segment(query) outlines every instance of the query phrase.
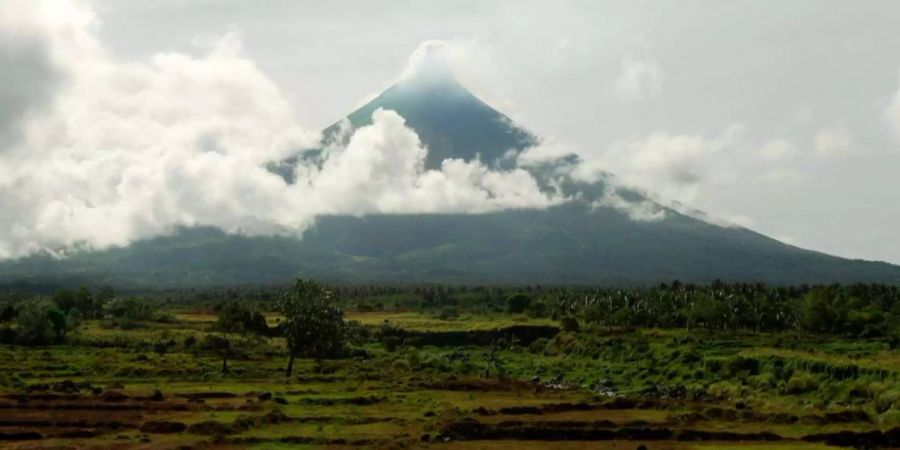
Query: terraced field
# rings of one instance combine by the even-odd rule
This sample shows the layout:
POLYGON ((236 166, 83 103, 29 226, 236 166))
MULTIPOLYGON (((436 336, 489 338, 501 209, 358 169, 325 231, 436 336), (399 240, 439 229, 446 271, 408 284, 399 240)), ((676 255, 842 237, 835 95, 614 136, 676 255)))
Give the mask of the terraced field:
MULTIPOLYGON (((386 320, 414 338, 391 351, 375 340, 360 345, 364 352, 353 358, 323 362, 301 361, 293 377, 284 378, 283 340, 272 338, 230 363, 230 372, 223 374, 219 357, 185 341, 208 333, 216 317, 208 313, 180 312, 164 323, 144 323, 130 330, 111 329, 96 321, 83 323, 70 337, 67 346, 36 347, 0 346, 0 371, 3 383, 0 403, 0 447, 20 449, 69 448, 161 449, 166 448, 319 448, 558 449, 811 449, 847 447, 866 448, 900 446, 900 432, 890 415, 881 416, 865 404, 811 403, 812 392, 804 395, 737 398, 687 395, 674 387, 651 392, 622 378, 587 384, 584 374, 614 374, 630 364, 627 359, 615 360, 606 355, 566 356, 528 348, 535 340, 549 348, 564 344, 566 337, 540 338, 503 349, 496 355, 505 373, 481 372, 486 349, 476 345, 432 345, 421 342, 422 333, 473 333, 494 332, 487 317, 469 323, 410 314, 354 313, 349 316, 372 328, 386 320), (554 366, 567 376, 538 376, 554 366)), ((703 344, 713 358, 723 355, 722 345, 745 358, 792 358, 880 369, 884 384, 896 383, 896 365, 880 356, 828 358, 828 352, 741 350, 738 344, 716 344, 708 339, 703 344)), ((655 331, 613 337, 651 340, 647 351, 666 348, 678 334, 655 331)), ((507 318, 497 323, 500 330, 542 329, 552 322, 507 318)), ((709 362, 698 361, 688 370, 712 370, 709 362)))

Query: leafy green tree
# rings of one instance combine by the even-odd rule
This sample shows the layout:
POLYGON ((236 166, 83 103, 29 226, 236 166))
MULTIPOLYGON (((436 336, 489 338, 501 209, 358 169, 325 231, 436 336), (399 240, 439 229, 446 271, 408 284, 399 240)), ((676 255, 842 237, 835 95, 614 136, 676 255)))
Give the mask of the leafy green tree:
POLYGON ((116 294, 114 290, 111 286, 104 286, 97 290, 95 297, 93 313, 95 318, 99 318, 102 314, 104 306, 116 298, 116 294))
POLYGON ((528 309, 532 302, 532 298, 526 294, 522 293, 517 293, 510 296, 507 300, 508 312, 512 314, 516 314, 521 313, 528 309))
POLYGON ((841 321, 840 312, 836 306, 830 289, 821 289, 813 289, 802 298, 799 311, 800 325, 804 330, 816 333, 827 333, 839 330, 841 321))
POLYGON ((23 345, 43 345, 63 342, 71 325, 65 313, 58 308, 55 302, 46 300, 37 300, 24 303, 19 310, 16 320, 16 341, 23 345))
POLYGON ((247 308, 237 301, 229 301, 219 309, 218 319, 213 328, 216 333, 207 337, 205 346, 219 353, 222 358, 222 373, 228 373, 228 361, 236 355, 240 348, 250 341, 260 339, 268 329, 265 323, 265 318, 260 314, 247 308), (266 331, 262 330, 258 324, 261 317, 263 326, 266 331))
POLYGON ((567 316, 562 318, 560 322, 562 330, 566 332, 577 332, 580 328, 579 322, 578 322, 577 318, 571 316, 567 316))
POLYGON ((74 292, 68 289, 60 289, 53 294, 53 301, 57 304, 58 308, 67 313, 73 309, 77 309, 77 304, 75 294, 74 292))
POLYGON ((115 298, 103 304, 102 309, 111 317, 137 321, 146 321, 155 319, 159 316, 159 312, 157 308, 148 301, 144 299, 134 298, 115 298))
POLYGON ((18 313, 12 304, 6 304, 0 311, 0 323, 8 323, 12 321, 18 314, 18 313))
POLYGON ((278 301, 278 310, 283 316, 282 325, 289 353, 289 359, 285 376, 291 377, 295 357, 310 358, 319 361, 323 359, 337 357, 344 351, 346 336, 342 310, 332 300, 331 292, 322 285, 310 280, 297 280, 293 288, 278 301))
POLYGON ((97 309, 95 304, 94 297, 90 290, 83 286, 75 292, 75 301, 76 307, 83 317, 88 318, 93 318, 97 316, 97 309))

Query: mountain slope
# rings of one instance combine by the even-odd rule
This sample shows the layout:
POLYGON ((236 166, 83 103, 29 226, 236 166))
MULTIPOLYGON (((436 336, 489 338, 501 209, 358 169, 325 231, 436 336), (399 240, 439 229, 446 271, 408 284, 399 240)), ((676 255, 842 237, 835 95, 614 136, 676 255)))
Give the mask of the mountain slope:
MULTIPOLYGON (((509 118, 483 102, 453 80, 429 81, 417 82, 413 80, 395 84, 373 100, 347 116, 352 127, 356 128, 370 124, 373 112, 379 108, 393 110, 405 118, 408 125, 416 131, 422 141, 429 146, 425 165, 426 169, 439 169, 441 161, 448 158, 459 158, 471 160, 479 156, 482 161, 490 163, 502 157, 509 150, 519 151, 538 143, 532 134, 513 124, 509 118)), ((326 141, 336 139, 341 125, 340 121, 323 131, 326 141)))
MULTIPOLYGON (((900 284, 900 267, 883 263, 848 260, 793 247, 743 228, 722 227, 656 205, 637 192, 618 189, 613 192, 629 203, 643 203, 666 215, 662 220, 632 220, 626 212, 603 202, 612 186, 605 178, 593 184, 564 182, 565 193, 578 199, 544 210, 511 210, 479 214, 376 215, 362 217, 324 216, 300 238, 294 237, 250 237, 231 235, 209 228, 183 229, 172 235, 145 240, 124 248, 79 253, 61 261, 41 255, 0 263, 0 284, 110 284, 123 288, 187 287, 255 283, 284 283, 298 276, 343 282, 403 282, 590 284, 640 284, 674 280, 705 282, 717 279, 777 283, 877 282, 900 284)), ((353 128, 368 124, 374 109, 395 109, 429 149, 427 168, 437 168, 445 158, 479 159, 491 163, 511 150, 519 151, 536 143, 537 139, 451 80, 410 80, 399 83, 347 117, 353 128)), ((324 131, 325 141, 345 138, 337 124, 324 131)), ((537 178, 548 185, 547 176, 552 170, 530 168, 537 178)))
POLYGON ((674 280, 708 282, 717 279, 736 281, 761 281, 778 284, 848 282, 880 282, 900 284, 900 269, 890 264, 848 260, 792 247, 747 230, 714 226, 683 216, 660 222, 634 222, 620 212, 606 208, 594 210, 579 204, 568 204, 544 210, 522 210, 470 215, 385 215, 360 217, 326 216, 300 240, 286 237, 248 237, 228 235, 213 229, 182 230, 174 236, 155 238, 125 248, 82 254, 49 264, 47 258, 31 257, 17 264, 20 272, 2 264, 3 279, 39 283, 51 279, 69 284, 107 283, 122 287, 147 288, 162 286, 208 286, 248 283, 281 283, 299 275, 340 282, 401 282, 589 284, 634 285, 674 280))

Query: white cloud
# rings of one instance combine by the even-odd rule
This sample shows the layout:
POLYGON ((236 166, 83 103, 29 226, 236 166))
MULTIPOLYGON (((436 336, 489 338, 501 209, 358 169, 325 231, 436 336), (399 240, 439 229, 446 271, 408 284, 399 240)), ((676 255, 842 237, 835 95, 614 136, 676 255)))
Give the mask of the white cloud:
POLYGON ((859 152, 849 132, 845 127, 840 126, 821 128, 815 135, 814 140, 814 147, 817 154, 824 157, 831 158, 837 158, 849 156, 859 152))
POLYGON ((759 181, 771 187, 781 188, 796 187, 804 184, 809 181, 809 177, 803 173, 795 169, 789 168, 776 168, 764 172, 759 175, 759 181))
POLYGON ((760 150, 760 156, 765 160, 771 162, 776 162, 794 156, 797 152, 796 147, 789 141, 782 139, 776 139, 767 142, 760 150))
POLYGON ((884 111, 884 116, 892 130, 897 141, 900 142, 900 86, 891 99, 884 111))
POLYGON ((542 139, 538 145, 527 148, 519 152, 514 154, 517 166, 525 167, 531 167, 553 162, 570 155, 577 154, 569 145, 554 139, 542 139))
POLYGON ((304 199, 313 198, 321 202, 315 214, 415 213, 440 212, 482 212, 507 208, 545 207, 560 201, 541 192, 534 178, 524 170, 492 171, 479 161, 445 160, 440 170, 424 170, 424 162, 427 150, 421 145, 416 134, 404 125, 403 119, 395 112, 378 109, 373 115, 373 124, 356 130, 346 147, 328 155, 320 170, 307 166, 307 176, 300 181, 297 194, 304 199))
MULTIPOLYGON (((0 259, 41 251, 64 253, 73 248, 105 248, 172 231, 177 226, 208 225, 243 234, 302 233, 320 214, 479 212, 508 208, 545 207, 562 200, 541 192, 535 180, 524 170, 494 171, 477 161, 446 160, 440 170, 423 170, 426 150, 400 117, 392 111, 376 111, 372 125, 355 130, 346 147, 329 149, 321 165, 298 164, 296 183, 290 184, 265 169, 266 164, 316 144, 318 136, 298 126, 293 109, 276 85, 244 54, 238 37, 231 35, 221 39, 202 56, 194 57, 178 53, 158 53, 146 61, 122 62, 111 57, 94 35, 94 18, 90 9, 57 10, 25 0, 11 3, 36 24, 27 36, 47 48, 68 83, 53 90, 49 108, 24 118, 20 141, 0 154, 0 218, 5 225, 0 231, 0 259)), ((0 36, 16 43, 17 36, 4 32, 0 36)), ((5 28, 18 24, 0 23, 5 28)))
POLYGON ((45 108, 52 99, 52 95, 64 80, 58 66, 57 55, 53 54, 52 49, 42 37, 41 29, 54 25, 49 20, 34 12, 31 6, 15 2, 0 3, 0 81, 0 152, 12 145, 20 138, 20 125, 27 117, 45 108))
POLYGON ((663 71, 655 61, 650 59, 638 59, 630 57, 624 57, 621 62, 621 72, 613 84, 613 92, 619 100, 632 102, 654 97, 660 93, 665 76, 663 71))
POLYGON ((663 220, 667 217, 666 210, 652 201, 645 199, 634 201, 627 200, 618 193, 615 188, 609 187, 604 191, 603 196, 592 204, 593 208, 602 207, 609 207, 619 211, 625 214, 632 220, 642 222, 653 222, 663 220))
POLYGON ((711 174, 715 157, 726 150, 736 139, 741 130, 741 125, 731 125, 718 136, 708 137, 698 134, 674 134, 663 132, 654 132, 646 136, 635 136, 613 143, 604 153, 586 156, 585 162, 577 167, 572 174, 576 179, 590 181, 607 172, 615 173, 625 186, 636 186, 653 192, 667 199, 689 204, 693 204, 707 177, 711 174))

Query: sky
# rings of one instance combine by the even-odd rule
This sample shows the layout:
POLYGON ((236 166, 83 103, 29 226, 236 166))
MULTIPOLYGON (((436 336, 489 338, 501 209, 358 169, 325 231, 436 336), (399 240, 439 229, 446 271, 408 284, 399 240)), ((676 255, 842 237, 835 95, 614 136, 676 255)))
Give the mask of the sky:
POLYGON ((301 232, 320 214, 461 211, 486 211, 511 207, 546 207, 562 200, 538 191, 527 173, 495 170, 477 162, 457 161, 436 172, 421 168, 423 148, 400 117, 384 112, 370 129, 356 131, 347 147, 334 150, 323 168, 307 167, 298 186, 284 186, 259 166, 315 139, 316 133, 364 103, 410 70, 410 56, 427 41, 443 41, 453 73, 475 94, 543 138, 545 147, 580 154, 586 168, 610 171, 625 183, 795 245, 842 256, 900 263, 900 73, 900 3, 893 1, 517 1, 171 1, 100 0, 85 2, 0 0, 0 58, 9 69, 0 75, 0 219, 12 226, 0 231, 0 258, 44 250, 121 245, 183 225, 210 224, 238 233, 301 232))

